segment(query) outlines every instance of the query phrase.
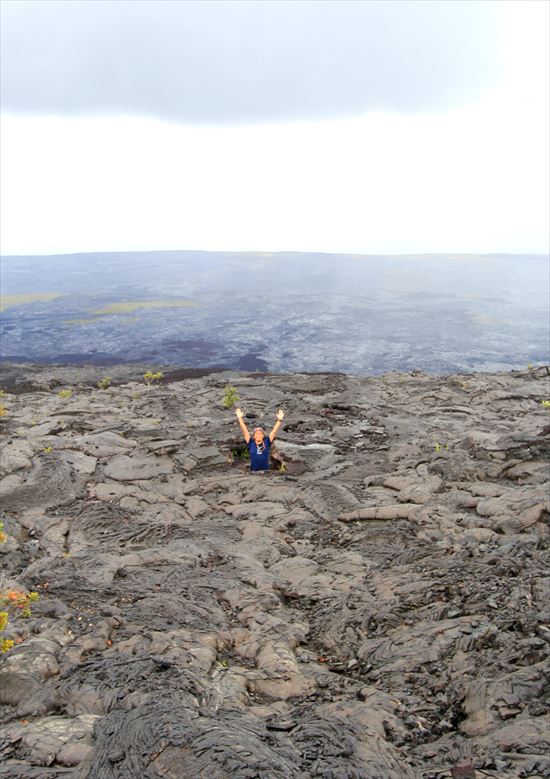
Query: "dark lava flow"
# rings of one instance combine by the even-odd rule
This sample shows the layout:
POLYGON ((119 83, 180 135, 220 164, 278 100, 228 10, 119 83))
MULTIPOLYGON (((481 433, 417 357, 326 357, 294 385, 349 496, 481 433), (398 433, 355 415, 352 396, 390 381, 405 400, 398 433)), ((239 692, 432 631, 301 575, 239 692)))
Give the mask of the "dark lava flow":
MULTIPOLYGON (((199 779, 441 779, 550 777, 549 677, 550 581, 548 474, 549 412, 541 402, 550 398, 547 368, 502 374, 435 376, 414 373, 365 378, 337 375, 215 373, 204 376, 176 376, 173 382, 149 388, 135 380, 96 390, 99 369, 49 368, 28 370, 23 366, 6 370, 0 488, 6 541, 1 545, 3 588, 36 590, 41 596, 29 619, 12 621, 6 635, 22 641, 0 659, 0 776, 12 779, 199 779), (222 407, 223 388, 229 382, 237 387, 249 424, 271 425, 280 406, 287 410, 271 472, 248 474, 234 412, 222 407)), ((118 383, 135 377, 128 366, 114 372, 118 383)))

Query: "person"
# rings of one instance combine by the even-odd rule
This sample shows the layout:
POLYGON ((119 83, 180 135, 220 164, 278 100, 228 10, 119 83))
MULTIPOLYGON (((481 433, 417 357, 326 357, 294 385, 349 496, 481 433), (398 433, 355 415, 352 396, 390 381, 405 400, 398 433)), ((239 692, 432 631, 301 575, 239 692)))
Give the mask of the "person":
POLYGON ((260 471, 269 470, 269 454, 271 445, 277 434, 284 417, 284 412, 282 409, 277 412, 277 421, 268 437, 262 427, 255 427, 251 436, 247 428, 243 418, 243 413, 241 409, 237 407, 236 412, 240 427, 248 447, 250 454, 250 467, 251 471, 260 471))

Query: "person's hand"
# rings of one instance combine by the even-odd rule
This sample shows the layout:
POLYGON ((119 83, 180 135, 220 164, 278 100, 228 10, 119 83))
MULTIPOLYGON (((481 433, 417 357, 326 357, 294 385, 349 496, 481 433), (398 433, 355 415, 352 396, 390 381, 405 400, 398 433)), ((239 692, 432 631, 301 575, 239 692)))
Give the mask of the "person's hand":
POLYGON ((236 408, 236 415, 238 419, 242 419, 243 417, 243 413, 241 409, 240 408, 236 408))
POLYGON ((277 415, 277 420, 280 422, 282 422, 284 417, 284 412, 282 409, 278 411, 276 417, 277 415))

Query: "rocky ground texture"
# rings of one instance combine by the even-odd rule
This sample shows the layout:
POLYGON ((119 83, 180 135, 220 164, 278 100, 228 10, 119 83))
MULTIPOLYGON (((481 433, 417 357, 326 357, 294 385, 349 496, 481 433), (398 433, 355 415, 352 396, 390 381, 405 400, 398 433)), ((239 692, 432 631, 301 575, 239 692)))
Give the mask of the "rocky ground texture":
POLYGON ((470 779, 550 776, 550 719, 548 661, 550 649, 549 454, 549 370, 437 377, 413 373, 361 378, 340 375, 174 374, 160 386, 146 387, 135 372, 108 370, 117 380, 106 390, 96 388, 100 369, 8 368, 4 373, 0 499, 6 540, 0 547, 3 570, 2 588, 39 592, 30 618, 11 621, 5 636, 20 642, 0 658, 0 776, 12 779, 199 779, 470 779), (280 406, 287 410, 270 473, 249 474, 235 414, 221 405, 225 385, 236 386, 248 424, 270 427, 280 406))

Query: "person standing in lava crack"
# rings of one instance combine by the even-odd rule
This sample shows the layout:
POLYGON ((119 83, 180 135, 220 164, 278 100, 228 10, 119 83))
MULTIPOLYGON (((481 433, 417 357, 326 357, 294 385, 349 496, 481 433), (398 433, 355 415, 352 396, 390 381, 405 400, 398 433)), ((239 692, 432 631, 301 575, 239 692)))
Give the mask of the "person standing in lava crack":
POLYGON ((284 412, 282 409, 277 412, 277 420, 269 436, 266 436, 262 427, 255 427, 251 436, 247 428, 243 418, 243 413, 241 409, 237 407, 236 412, 240 427, 248 447, 250 455, 250 471, 262 471, 269 470, 270 464, 270 447, 278 432, 284 417, 284 412))

